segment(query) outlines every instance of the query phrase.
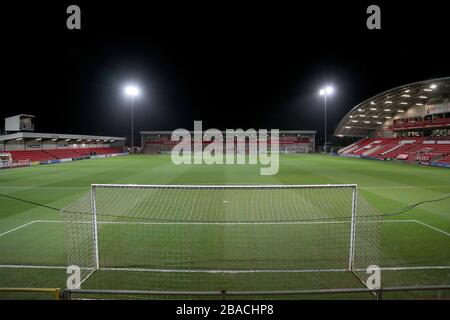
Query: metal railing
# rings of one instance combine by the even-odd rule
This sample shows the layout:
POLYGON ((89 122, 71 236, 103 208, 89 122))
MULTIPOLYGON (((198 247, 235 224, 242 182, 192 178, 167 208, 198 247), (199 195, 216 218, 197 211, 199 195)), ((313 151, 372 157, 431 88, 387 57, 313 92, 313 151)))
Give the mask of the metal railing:
POLYGON ((229 291, 225 290, 217 291, 180 291, 136 290, 105 290, 83 289, 67 289, 63 291, 62 299, 67 300, 73 299, 75 294, 84 295, 95 295, 110 296, 113 300, 115 296, 154 296, 158 297, 165 296, 182 296, 205 297, 219 297, 222 299, 229 297, 237 297, 288 296, 313 295, 339 294, 366 293, 370 295, 375 299, 379 300, 383 300, 383 294, 387 292, 400 292, 423 291, 433 291, 450 290, 450 285, 431 285, 429 286, 414 286, 392 287, 387 287, 378 289, 358 288, 321 289, 303 290, 275 291, 229 291))

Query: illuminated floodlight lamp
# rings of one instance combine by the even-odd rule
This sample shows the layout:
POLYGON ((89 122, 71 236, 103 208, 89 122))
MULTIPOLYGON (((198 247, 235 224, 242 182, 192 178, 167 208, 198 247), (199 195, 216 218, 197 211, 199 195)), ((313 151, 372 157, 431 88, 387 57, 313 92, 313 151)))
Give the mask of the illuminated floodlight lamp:
POLYGON ((319 90, 319 94, 322 96, 326 95, 330 95, 334 92, 334 88, 330 86, 328 86, 319 90))
POLYGON ((124 89, 124 90, 126 94, 133 97, 139 95, 140 91, 138 87, 133 85, 127 85, 124 89))

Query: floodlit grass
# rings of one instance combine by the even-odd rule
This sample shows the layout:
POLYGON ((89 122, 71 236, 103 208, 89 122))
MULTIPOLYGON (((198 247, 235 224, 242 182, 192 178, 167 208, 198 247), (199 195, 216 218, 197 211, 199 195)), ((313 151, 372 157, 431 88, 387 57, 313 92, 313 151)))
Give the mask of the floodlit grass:
MULTIPOLYGON (((341 158, 319 155, 281 155, 279 174, 272 176, 261 176, 257 165, 189 165, 177 166, 171 163, 169 156, 142 155, 84 161, 0 171, 0 193, 61 209, 87 193, 92 183, 176 184, 358 184, 359 192, 375 207, 383 213, 389 213, 416 202, 435 198, 450 193, 450 170, 441 168, 425 167, 388 162, 341 158)), ((427 203, 403 214, 384 218, 382 225, 381 268, 449 267, 447 269, 391 270, 383 273, 383 286, 450 284, 450 200, 440 202, 427 203)), ((0 265, 66 266, 64 227, 57 211, 0 196, 0 265)), ((32 269, 0 267, 0 287, 65 287, 66 278, 64 269, 32 269)), ((322 286, 335 287, 358 286, 345 276, 311 275, 280 277, 269 275, 264 278, 253 276, 235 276, 226 283, 233 283, 236 288, 245 288, 245 281, 252 281, 256 288, 270 289, 271 284, 282 280, 291 285, 301 283, 308 287, 310 283, 320 281, 322 286)), ((211 266, 217 269, 220 259, 227 254, 229 267, 235 268, 242 254, 233 245, 233 233, 246 240, 246 231, 222 230, 206 233, 205 242, 210 242, 210 251, 226 242, 229 246, 211 254, 219 255, 216 261, 211 261, 211 266)), ((301 254, 310 255, 299 243, 272 253, 281 263, 296 251, 303 250, 301 254)), ((423 297, 448 298, 450 293, 442 291, 431 293, 413 293, 391 294, 388 297, 412 298, 423 297)), ((120 288, 137 279, 135 273, 125 273, 117 278, 115 286, 120 288)), ((97 283, 102 283, 103 274, 98 274, 89 285, 94 288, 97 283)), ((208 279, 218 275, 199 275, 205 284, 201 289, 207 289, 208 279)), ((27 296, 1 293, 0 298, 23 298, 27 296)), ((255 243, 255 255, 269 253, 255 243)), ((164 277, 154 277, 160 286, 164 285, 164 277)), ((200 253, 194 262, 201 266, 202 257, 200 253)), ((35 294, 28 297, 34 298, 50 298, 35 294)), ((129 243, 140 240, 129 237, 129 243)), ((118 227, 102 225, 102 229, 118 227)), ((265 234, 265 227, 261 227, 261 233, 265 234)), ((123 243, 118 240, 116 249, 123 243)), ((265 240, 273 240, 273 234, 265 240)), ((287 239, 290 233, 283 234, 287 239)), ((179 245, 173 240, 172 245, 179 245)), ((269 261, 271 257, 263 256, 269 261)), ((145 286, 140 289, 151 289, 145 286)))

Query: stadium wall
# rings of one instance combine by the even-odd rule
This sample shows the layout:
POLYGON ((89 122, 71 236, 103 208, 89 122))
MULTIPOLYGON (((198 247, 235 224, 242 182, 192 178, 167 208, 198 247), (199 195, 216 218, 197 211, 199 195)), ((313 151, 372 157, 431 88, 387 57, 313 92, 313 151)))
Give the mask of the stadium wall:
MULTIPOLYGON (((307 153, 315 151, 315 131, 310 131, 291 130, 287 131, 279 131, 279 151, 285 153, 307 153)), ((179 143, 177 138, 172 139, 172 131, 141 131, 141 137, 142 153, 153 154, 159 154, 170 153, 175 145, 179 143)), ((212 142, 209 141, 202 141, 203 149, 212 142)), ((193 132, 191 132, 191 143, 193 143, 193 132)), ((246 143, 246 152, 248 152, 248 143, 246 143)), ((226 133, 222 132, 222 133, 225 138, 226 133)))
POLYGON ((24 167, 40 165, 63 163, 82 160, 94 159, 107 158, 121 156, 126 156, 130 154, 127 152, 123 152, 121 153, 116 153, 97 155, 90 155, 82 156, 74 158, 52 159, 40 161, 20 160, 14 160, 7 162, 0 162, 0 169, 6 169, 11 168, 24 167))

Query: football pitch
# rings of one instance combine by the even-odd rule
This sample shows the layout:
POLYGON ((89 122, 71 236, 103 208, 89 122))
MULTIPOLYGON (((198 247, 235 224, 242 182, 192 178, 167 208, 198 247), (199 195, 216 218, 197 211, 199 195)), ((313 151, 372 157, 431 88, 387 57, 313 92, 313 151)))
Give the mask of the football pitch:
MULTIPOLYGON (((63 208, 87 194, 92 184, 213 185, 233 184, 280 185, 357 184, 361 195, 374 207, 386 215, 381 220, 380 266, 383 286, 450 285, 450 200, 428 202, 401 214, 388 215, 417 202, 434 199, 450 193, 450 171, 446 169, 389 162, 343 158, 314 154, 280 155, 280 171, 275 176, 260 176, 258 165, 174 165, 168 155, 140 155, 70 162, 56 165, 47 165, 0 171, 0 193, 10 197, 0 197, 0 287, 66 287, 66 252, 63 221, 59 212, 33 203, 56 208, 63 208)), ((152 242, 164 241, 175 248, 184 246, 177 236, 182 232, 186 241, 193 234, 203 234, 202 244, 191 240, 196 260, 189 265, 208 266, 215 270, 240 268, 245 261, 253 261, 250 267, 264 269, 268 260, 272 266, 295 268, 295 256, 298 260, 318 253, 307 251, 314 246, 296 241, 292 234, 303 234, 305 239, 315 239, 309 234, 320 233, 324 238, 331 229, 328 225, 262 225, 250 231, 246 225, 211 226, 207 231, 200 225, 178 227, 141 224, 138 225, 138 235, 146 234, 152 242), (247 243, 259 239, 253 244, 252 259, 242 257, 249 254, 240 251, 239 243, 247 243), (210 254, 205 257, 201 248, 210 248, 210 254), (293 239, 289 246, 279 245, 289 243, 293 239)), ((290 289, 315 287, 315 282, 326 288, 344 288, 361 286, 351 275, 339 271, 343 266, 333 263, 333 252, 322 252, 318 260, 326 262, 319 268, 336 271, 323 273, 311 272, 293 273, 281 276, 274 272, 263 275, 247 274, 234 275, 227 280, 237 291, 250 282, 255 290, 270 290, 273 285, 290 289)), ((140 238, 130 233, 125 243, 118 238, 110 239, 108 249, 101 246, 108 242, 100 240, 100 253, 108 251, 110 259, 117 261, 124 260, 123 251, 139 247, 140 238)), ((143 290, 168 286, 186 276, 180 272, 151 277, 153 281, 141 283, 143 290)), ((450 298, 450 292, 442 290, 426 292, 401 292, 386 294, 386 298, 450 298)), ((115 276, 113 283, 107 283, 113 289, 124 289, 130 283, 136 284, 143 275, 127 270, 115 276)), ((190 289, 207 290, 209 284, 220 282, 216 273, 197 273, 188 279, 194 283, 203 283, 204 287, 190 289)), ((126 234, 128 226, 100 221, 100 235, 126 234)), ((92 289, 102 286, 113 278, 102 270, 86 283, 92 289)), ((0 293, 0 298, 50 298, 40 294, 0 293)), ((337 247, 341 241, 347 242, 347 238, 329 235, 337 247)), ((335 298, 368 298, 367 294, 352 294, 335 298)), ((297 296, 293 298, 331 298, 326 296, 297 296)), ((143 252, 136 250, 130 257, 138 257, 143 252)), ((347 234, 347 226, 341 226, 340 232, 347 234)), ((123 261, 135 266, 139 261, 123 261)), ((306 266, 300 266, 303 271, 310 269, 306 266)), ((173 261, 170 255, 165 261, 173 261)))

